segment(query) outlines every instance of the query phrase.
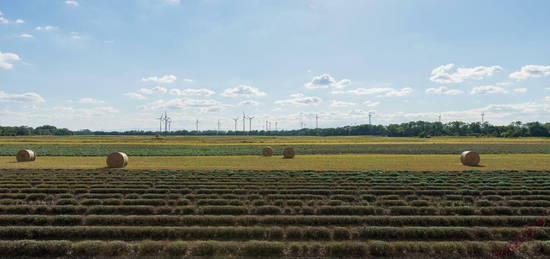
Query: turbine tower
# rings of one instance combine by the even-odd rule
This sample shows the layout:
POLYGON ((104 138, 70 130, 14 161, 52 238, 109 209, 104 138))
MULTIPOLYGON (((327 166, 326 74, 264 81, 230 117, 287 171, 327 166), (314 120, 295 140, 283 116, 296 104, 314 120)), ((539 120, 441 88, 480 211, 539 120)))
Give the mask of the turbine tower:
POLYGON ((245 124, 246 120, 245 122, 246 118, 246 116, 244 112, 243 113, 243 118, 242 116, 243 124, 243 132, 247 131, 246 130, 245 124))
POLYGON ((162 124, 164 119, 164 115, 162 112, 161 115, 159 118, 157 118, 159 121, 159 133, 163 132, 162 131, 162 124))
POLYGON ((196 130, 198 134, 199 128, 199 119, 196 119, 195 125, 196 123, 196 130))
POLYGON ((316 129, 320 128, 318 126, 318 122, 319 118, 318 114, 315 115, 316 123, 316 129))
POLYGON ((233 118, 234 122, 234 131, 237 132, 237 126, 239 118, 240 117, 235 117, 237 118, 233 118))
POLYGON ((221 123, 219 119, 218 118, 217 129, 217 134, 219 134, 221 126, 221 123))
POLYGON ((483 111, 481 114, 481 121, 483 125, 485 121, 484 119, 485 115, 485 114, 483 111))
POLYGON ((251 116, 246 118, 250 119, 249 120, 249 132, 251 132, 252 122, 252 121, 255 117, 256 116, 251 116))
POLYGON ((374 114, 374 112, 370 112, 368 113, 369 119, 369 125, 372 125, 372 118, 374 114))

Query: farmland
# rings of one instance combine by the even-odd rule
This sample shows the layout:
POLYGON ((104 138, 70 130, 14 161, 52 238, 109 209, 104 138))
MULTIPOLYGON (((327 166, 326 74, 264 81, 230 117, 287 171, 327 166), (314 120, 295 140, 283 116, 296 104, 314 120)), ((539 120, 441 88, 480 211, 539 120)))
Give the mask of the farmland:
POLYGON ((550 256, 550 229, 547 222, 550 218, 550 140, 541 138, 511 139, 481 138, 452 138, 308 137, 108 137, 22 137, 0 138, 0 252, 3 256, 94 257, 245 257, 328 258, 341 257, 472 258, 503 257, 542 258, 550 256), (105 169, 105 154, 119 150, 130 155, 128 168, 123 169, 105 169), (458 153, 465 150, 475 150, 481 153, 481 165, 476 167, 460 165, 458 153), (16 163, 13 154, 23 147, 39 153, 35 162, 16 163), (281 159, 281 149, 293 146, 299 155, 292 159, 281 159), (260 157, 261 148, 268 145, 274 148, 275 156, 260 157))
POLYGON ((550 255, 550 229, 545 225, 550 204, 550 176, 547 171, 429 172, 401 172, 365 171, 361 172, 263 171, 237 171, 117 170, 98 169, 94 170, 61 169, 45 170, 4 169, 0 173, 0 254, 7 256, 150 256, 301 257, 452 257, 488 257, 502 252, 508 241, 523 235, 522 243, 511 254, 524 257, 544 257, 550 255), (529 235, 525 231, 525 226, 529 226, 529 235))
POLYGON ((124 136, 120 137, 109 136, 105 137, 26 137, 0 138, 0 156, 10 156, 24 147, 35 151, 41 156, 104 156, 115 150, 124 152, 131 156, 216 156, 239 155, 257 155, 260 147, 268 145, 272 146, 275 153, 280 153, 285 146, 293 146, 299 154, 457 154, 465 150, 475 150, 484 154, 550 154, 550 139, 534 138, 515 139, 443 137, 430 139, 408 138, 393 138, 357 136, 349 137, 173 137, 161 138, 124 136))

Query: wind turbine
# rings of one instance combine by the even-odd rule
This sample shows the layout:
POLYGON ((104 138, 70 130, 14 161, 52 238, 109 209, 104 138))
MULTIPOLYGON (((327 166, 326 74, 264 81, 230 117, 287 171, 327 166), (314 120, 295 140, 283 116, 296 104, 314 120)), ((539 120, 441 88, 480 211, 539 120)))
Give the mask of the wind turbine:
POLYGON ((246 120, 245 122, 246 118, 246 116, 244 112, 243 113, 243 118, 242 116, 243 124, 243 132, 247 131, 246 130, 245 124, 246 120))
POLYGON ((316 123, 316 129, 318 129, 318 122, 319 118, 318 114, 315 115, 316 123))
POLYGON ((164 117, 164 115, 162 112, 161 115, 159 118, 157 118, 159 121, 159 133, 163 132, 162 131, 162 123, 164 119, 163 115, 164 117))
POLYGON ((234 131, 237 132, 237 126, 239 118, 240 117, 235 117, 237 118, 233 118, 234 122, 234 131))
POLYGON ((250 116, 249 118, 248 116, 249 122, 249 132, 251 132, 252 122, 252 120, 256 117, 254 116, 250 116))
POLYGON ((372 117, 373 117, 375 113, 374 112, 370 112, 368 113, 369 119, 369 125, 372 125, 372 117))
POLYGON ((198 134, 199 131, 199 119, 196 119, 195 125, 196 123, 196 130, 198 134))

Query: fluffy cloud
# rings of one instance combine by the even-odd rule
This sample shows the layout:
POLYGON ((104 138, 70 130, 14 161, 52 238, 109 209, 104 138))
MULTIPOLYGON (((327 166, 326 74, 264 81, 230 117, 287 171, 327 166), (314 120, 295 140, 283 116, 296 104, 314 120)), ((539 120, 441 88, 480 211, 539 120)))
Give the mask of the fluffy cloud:
POLYGON ((286 105, 306 106, 313 105, 317 105, 321 103, 322 99, 318 97, 309 97, 302 94, 293 94, 290 99, 280 100, 274 102, 275 104, 286 105))
POLYGON ((138 93, 143 94, 149 95, 152 94, 164 94, 168 92, 168 89, 163 87, 157 86, 156 87, 150 88, 142 88, 138 90, 138 93))
POLYGON ((177 79, 178 78, 174 75, 165 75, 160 77, 154 76, 143 78, 142 77, 141 81, 146 82, 152 82, 169 84, 170 83, 174 83, 177 79))
POLYGON ((105 103, 105 101, 97 99, 91 98, 82 98, 78 100, 78 103, 83 104, 101 104, 105 103))
POLYGON ((56 112, 56 117, 61 118, 80 118, 103 117, 107 117, 115 113, 119 113, 119 111, 115 108, 107 106, 107 107, 82 108, 77 108, 64 106, 53 107, 56 112))
POLYGON ((504 94, 508 91, 501 87, 489 85, 485 86, 480 86, 472 88, 470 94, 474 95, 478 95, 497 94, 504 94))
POLYGON ((550 102, 550 96, 545 96, 544 99, 545 101, 550 102))
POLYGON ((533 78, 546 76, 550 75, 550 66, 536 65, 527 65, 522 67, 520 71, 517 71, 510 74, 509 77, 515 79, 520 80, 529 78, 533 78))
POLYGON ((57 27, 55 26, 45 25, 47 26, 37 26, 35 29, 35 30, 40 31, 49 31, 57 29, 57 27))
POLYGON ((364 104, 363 105, 367 106, 368 107, 375 107, 381 104, 379 103, 381 102, 366 101, 362 103, 364 104))
POLYGON ((376 94, 379 96, 405 96, 410 95, 413 91, 413 89, 409 87, 405 87, 405 88, 398 89, 392 88, 358 88, 350 90, 344 91, 332 91, 332 94, 345 94, 366 95, 371 95, 376 94))
POLYGON ((245 97, 262 96, 266 96, 267 94, 252 86, 244 85, 239 85, 239 86, 232 88, 225 89, 222 95, 228 97, 245 97))
POLYGON ((516 88, 512 90, 515 92, 520 93, 524 93, 528 91, 528 89, 526 88, 516 88))
POLYGON ((502 71, 502 67, 498 66, 479 66, 471 68, 458 68, 455 69, 455 64, 446 64, 438 67, 434 69, 431 74, 430 80, 437 83, 461 83, 469 79, 480 80, 486 77, 491 76, 496 72, 502 71))
MULTIPOLYGON (((7 24, 12 23, 9 19, 5 18, 3 13, 0 10, 0 24, 7 24)), ((15 22, 16 24, 20 24, 24 23, 24 20, 20 19, 16 19, 15 22)))
POLYGON ((20 38, 24 38, 29 39, 29 38, 33 38, 35 37, 31 34, 25 33, 23 33, 19 35, 20 38))
POLYGON ((444 86, 436 88, 430 88, 426 89, 425 93, 427 94, 446 95, 457 95, 463 93, 463 91, 455 89, 450 89, 444 86))
POLYGON ((332 101, 330 105, 332 107, 348 107, 356 105, 357 104, 352 102, 338 101, 332 101))
POLYGON ((211 90, 202 88, 200 89, 193 89, 190 88, 186 89, 171 89, 169 92, 170 94, 175 95, 186 95, 205 96, 210 96, 215 94, 215 92, 211 90))
POLYGON ((19 61, 20 59, 20 58, 17 54, 13 53, 4 53, 0 52, 0 69, 9 69, 13 68, 13 63, 12 65, 11 61, 19 61))
POLYGON ((143 100, 147 99, 147 97, 139 93, 129 92, 124 95, 132 99, 139 100, 143 100))
POLYGON ((72 7, 76 7, 79 6, 79 2, 77 1, 72 0, 68 0, 64 2, 66 3, 65 4, 72 7))
POLYGON ((238 103, 239 106, 258 106, 259 104, 260 103, 253 100, 245 100, 238 103))
POLYGON ((39 94, 32 92, 25 93, 21 94, 10 94, 3 92, 5 91, 0 91, 0 102, 10 102, 31 103, 38 103, 45 102, 44 98, 42 98, 39 94))
POLYGON ((22 24, 26 22, 22 19, 16 19, 15 23, 18 24, 22 24))
POLYGON ((161 0, 166 4, 173 5, 177 5, 181 3, 181 0, 161 0))
MULTIPOLYGON (((176 98, 169 100, 160 100, 143 106, 143 108, 151 110, 166 109, 170 109, 181 110, 190 108, 212 108, 207 111, 214 111, 211 109, 220 109, 226 106, 216 100, 208 99, 202 99, 180 98, 176 98)), ((201 111, 206 111, 203 109, 201 109, 201 111)))
POLYGON ((343 79, 339 81, 335 81, 337 80, 329 74, 323 74, 313 78, 310 82, 306 83, 304 86, 309 89, 319 89, 334 88, 338 89, 343 88, 351 84, 351 80, 347 79, 343 79))

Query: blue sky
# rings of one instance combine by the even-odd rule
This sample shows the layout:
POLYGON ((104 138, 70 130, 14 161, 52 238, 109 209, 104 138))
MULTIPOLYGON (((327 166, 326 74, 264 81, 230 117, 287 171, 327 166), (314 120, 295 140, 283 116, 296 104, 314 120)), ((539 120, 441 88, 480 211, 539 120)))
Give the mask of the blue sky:
POLYGON ((245 114, 255 116, 252 127, 261 130, 266 120, 277 123, 281 130, 312 126, 318 113, 321 128, 366 123, 370 112, 374 113, 373 123, 385 124, 415 120, 436 121, 441 113, 443 123, 454 120, 479 121, 483 112, 488 121, 495 124, 507 124, 513 121, 549 121, 550 101, 550 2, 543 0, 524 1, 348 0, 103 0, 0 0, 0 125, 37 125, 49 124, 74 129, 88 128, 100 130, 156 129, 161 112, 166 110, 173 121, 173 129, 195 129, 195 120, 199 119, 201 129, 215 129, 219 119, 223 129, 233 128, 233 118, 245 114))

